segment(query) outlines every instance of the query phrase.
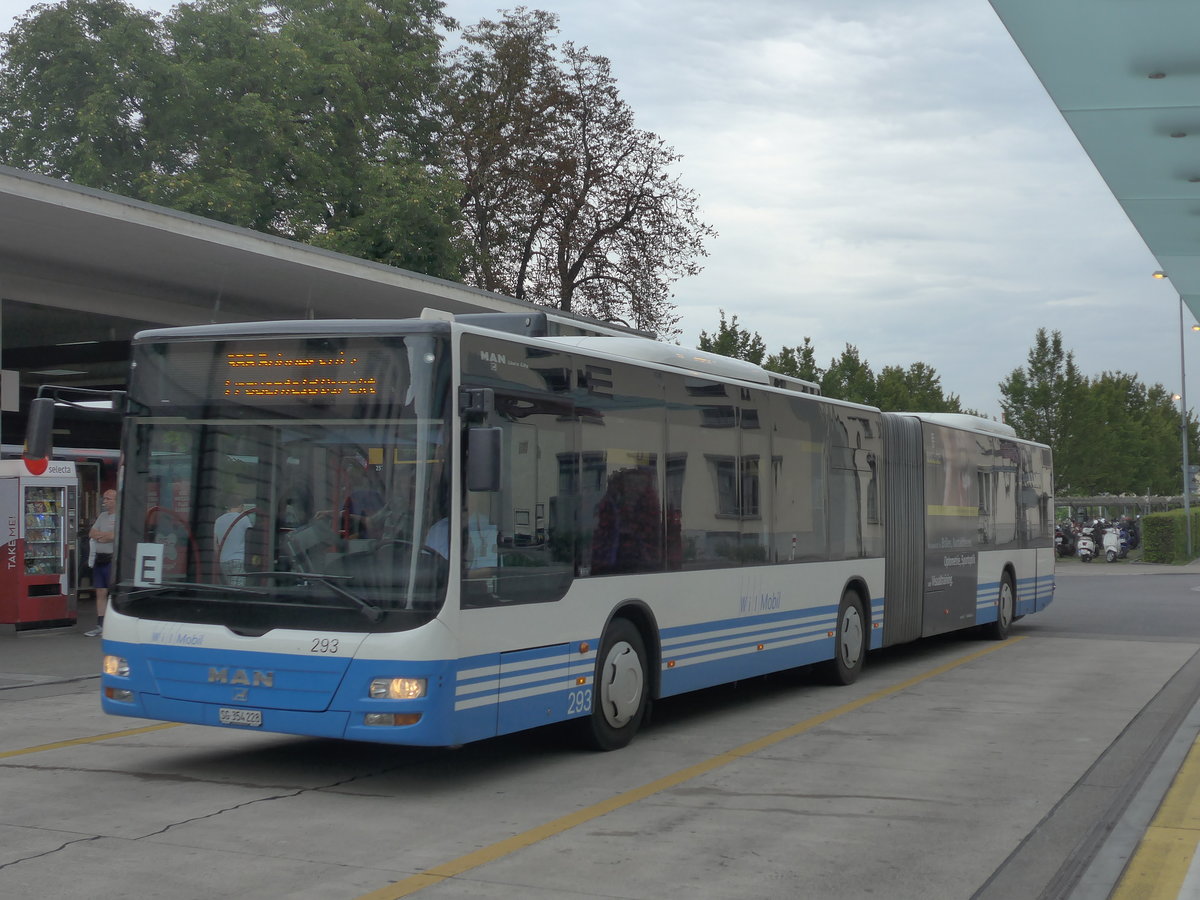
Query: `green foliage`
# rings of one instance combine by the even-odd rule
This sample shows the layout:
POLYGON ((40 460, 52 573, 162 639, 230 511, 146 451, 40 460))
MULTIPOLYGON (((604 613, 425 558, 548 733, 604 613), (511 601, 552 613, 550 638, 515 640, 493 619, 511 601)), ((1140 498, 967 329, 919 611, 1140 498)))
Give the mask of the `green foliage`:
POLYGON ((761 365, 766 352, 765 344, 760 335, 741 328, 735 314, 730 321, 726 320, 725 311, 721 309, 719 326, 715 335, 710 336, 707 332, 701 331, 699 338, 698 349, 737 359, 748 361, 757 365, 761 365))
POLYGON ((847 343, 840 357, 833 359, 821 380, 822 394, 829 397, 876 406, 878 396, 878 388, 875 376, 870 366, 861 357, 857 347, 847 343))
POLYGON ((885 367, 877 377, 854 345, 847 344, 840 357, 832 359, 828 369, 822 369, 815 364, 815 350, 809 337, 805 337, 802 344, 793 347, 783 346, 779 352, 768 356, 763 338, 757 333, 741 327, 736 315, 727 320, 725 310, 720 310, 720 323, 714 335, 702 330, 699 339, 699 349, 754 363, 772 372, 817 383, 825 396, 876 406, 888 411, 931 412, 962 412, 958 395, 944 395, 937 371, 923 362, 915 362, 906 369, 898 366, 885 367))
POLYGON ((449 25, 438 0, 340 0, 335 4, 306 0, 207 0, 179 5, 161 19, 112 0, 67 0, 57 5, 36 7, 6 35, 0 69, 0 161, 230 223, 444 276, 457 274, 458 185, 437 151, 434 97, 441 81, 439 30, 449 25))
POLYGON ((762 365, 766 370, 816 383, 820 383, 825 371, 817 366, 815 360, 815 351, 810 338, 806 336, 802 345, 791 347, 783 346, 778 353, 769 355, 762 365))
MULTIPOLYGON (((1024 437, 1049 444, 1054 451, 1056 492, 1061 496, 1105 493, 1170 494, 1182 491, 1180 414, 1171 395, 1159 384, 1148 388, 1133 374, 1107 371, 1092 379, 1085 378, 1076 367, 1072 353, 1064 349, 1060 333, 1039 328, 1025 368, 1016 369, 1000 386, 1006 420, 1024 437)), ((1195 418, 1188 413, 1189 453, 1194 455, 1198 436, 1195 418)))
POLYGON ((922 362, 914 362, 906 369, 896 366, 885 367, 879 374, 876 387, 878 407, 886 411, 906 411, 958 413, 962 411, 958 395, 945 395, 941 386, 940 377, 933 368, 922 362))
POLYGON ((164 36, 155 15, 142 13, 119 0, 68 0, 55 6, 38 6, 19 19, 3 40, 3 68, 0 80, 0 162, 98 188, 130 194, 138 177, 152 165, 152 122, 147 122, 147 107, 154 104, 166 75, 164 36))
MULTIPOLYGON (((1181 508, 1164 513, 1156 513, 1145 516, 1141 521, 1141 532, 1144 561, 1158 563, 1185 563, 1191 561, 1187 552, 1187 518, 1181 508)), ((1193 508, 1191 512, 1193 543, 1193 557, 1197 547, 1200 547, 1200 509, 1193 508)))
POLYGON ((1028 353, 1026 366, 1014 370, 1000 386, 1005 420, 1025 438, 1055 446, 1070 433, 1077 411, 1084 380, 1075 364, 1073 353, 1064 350, 1061 333, 1057 331, 1048 334, 1045 328, 1039 328, 1035 336, 1035 343, 1028 353))

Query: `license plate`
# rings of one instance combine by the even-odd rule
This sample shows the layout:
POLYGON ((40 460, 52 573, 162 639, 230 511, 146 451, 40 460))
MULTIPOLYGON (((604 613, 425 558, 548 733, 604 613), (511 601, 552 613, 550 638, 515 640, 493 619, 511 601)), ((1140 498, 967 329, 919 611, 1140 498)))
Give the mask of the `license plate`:
POLYGON ((225 725, 235 725, 251 727, 262 727, 262 712, 258 710, 235 708, 219 708, 219 723, 225 725))

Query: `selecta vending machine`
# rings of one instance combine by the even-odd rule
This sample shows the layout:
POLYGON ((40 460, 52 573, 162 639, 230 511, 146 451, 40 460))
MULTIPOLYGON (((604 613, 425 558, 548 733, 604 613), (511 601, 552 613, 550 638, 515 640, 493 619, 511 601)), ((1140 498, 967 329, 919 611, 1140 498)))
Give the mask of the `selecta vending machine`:
POLYGON ((78 482, 74 461, 30 460, 0 460, 0 628, 15 630, 75 624, 77 620, 77 589, 78 482))

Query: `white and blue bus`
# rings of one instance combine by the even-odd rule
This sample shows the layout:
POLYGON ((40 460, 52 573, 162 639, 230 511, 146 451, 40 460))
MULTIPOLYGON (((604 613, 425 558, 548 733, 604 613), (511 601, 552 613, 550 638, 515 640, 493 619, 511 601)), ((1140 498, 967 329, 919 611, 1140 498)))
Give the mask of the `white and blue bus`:
POLYGON ((853 682, 870 650, 954 630, 977 627, 1002 640, 1015 619, 1046 607, 1054 594, 1050 449, 1018 439, 1008 427, 969 416, 896 414, 820 397, 812 385, 781 378, 756 366, 632 336, 561 334, 545 315, 431 316, 406 321, 285 321, 142 331, 134 340, 126 412, 114 582, 104 629, 103 708, 115 715, 408 745, 451 746, 568 719, 598 749, 620 748, 634 736, 652 700, 794 667, 820 663, 834 682, 853 682))

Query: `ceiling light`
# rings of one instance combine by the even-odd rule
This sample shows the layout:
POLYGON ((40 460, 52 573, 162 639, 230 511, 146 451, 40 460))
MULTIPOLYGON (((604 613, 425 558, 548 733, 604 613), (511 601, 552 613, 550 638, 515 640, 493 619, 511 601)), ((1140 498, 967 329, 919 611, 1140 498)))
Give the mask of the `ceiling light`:
POLYGON ((1164 271, 1158 270, 1152 273, 1152 277, 1156 279, 1164 279, 1167 277, 1164 271))
POLYGON ((31 370, 28 374, 35 375, 58 376, 79 375, 86 374, 86 371, 82 370, 60 369, 48 369, 44 370, 31 370))

